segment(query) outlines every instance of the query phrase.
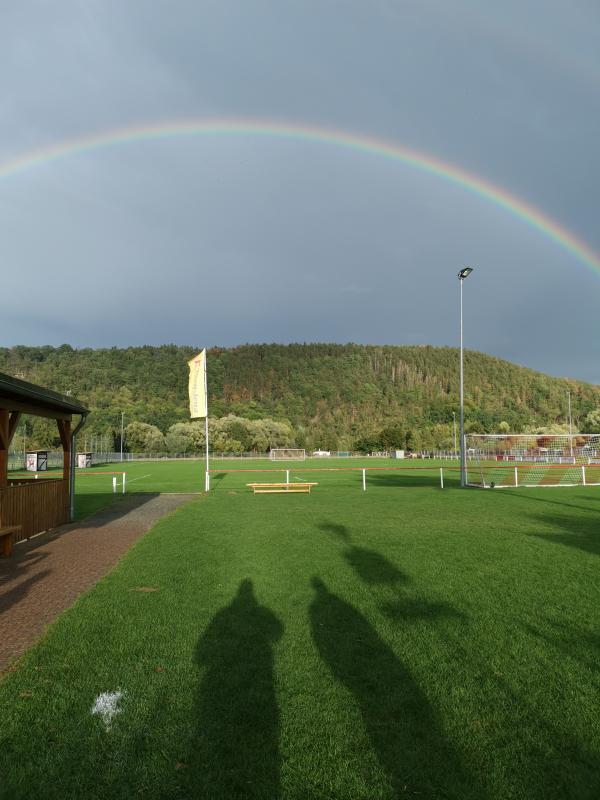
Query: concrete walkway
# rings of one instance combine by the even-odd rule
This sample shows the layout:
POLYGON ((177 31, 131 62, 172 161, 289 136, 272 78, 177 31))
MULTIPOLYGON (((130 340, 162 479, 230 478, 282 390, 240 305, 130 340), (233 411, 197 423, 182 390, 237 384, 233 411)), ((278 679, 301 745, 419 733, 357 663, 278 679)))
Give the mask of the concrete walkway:
POLYGON ((152 527, 160 518, 198 496, 194 494, 132 494, 81 522, 66 525, 15 546, 11 559, 0 559, 0 676, 19 657, 40 638, 48 624, 74 603, 77 598, 108 573, 137 540, 152 527))

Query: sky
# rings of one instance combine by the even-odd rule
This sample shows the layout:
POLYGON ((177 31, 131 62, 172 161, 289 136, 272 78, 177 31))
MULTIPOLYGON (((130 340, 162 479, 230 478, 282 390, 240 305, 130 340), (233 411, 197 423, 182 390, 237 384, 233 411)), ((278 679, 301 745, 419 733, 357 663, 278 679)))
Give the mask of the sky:
POLYGON ((25 0, 4 6, 0 38, 0 253, 3 304, 1 346, 50 344, 95 347, 172 343, 211 347, 256 342, 340 342, 459 345, 459 268, 475 268, 464 284, 464 345, 550 374, 600 383, 599 301, 600 297, 600 5, 594 0, 506 0, 501 4, 470 0, 178 0, 174 2, 135 0, 25 0), (447 179, 453 169, 492 189, 492 198, 474 192, 472 184, 447 179), (518 211, 526 206, 545 216, 547 229, 539 230, 518 211), (503 193, 511 195, 512 210, 493 201, 503 193), (391 152, 416 153, 419 158, 391 158, 391 152), (370 141, 369 148, 348 146, 358 139, 370 141), (560 225, 562 242, 548 234, 560 225))

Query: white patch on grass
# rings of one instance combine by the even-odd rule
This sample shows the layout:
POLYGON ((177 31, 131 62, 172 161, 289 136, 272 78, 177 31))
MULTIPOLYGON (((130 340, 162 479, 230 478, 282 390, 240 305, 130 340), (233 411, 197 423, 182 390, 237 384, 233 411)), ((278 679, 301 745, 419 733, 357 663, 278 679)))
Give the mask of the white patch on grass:
POLYGON ((137 478, 129 479, 127 479, 127 485, 129 485, 129 484, 146 478, 151 477, 151 473, 147 475, 141 476, 137 478))
POLYGON ((125 693, 118 689, 113 692, 105 692, 98 695, 91 710, 91 714, 100 716, 105 726, 106 731, 110 730, 113 718, 117 714, 123 711, 118 706, 125 693))

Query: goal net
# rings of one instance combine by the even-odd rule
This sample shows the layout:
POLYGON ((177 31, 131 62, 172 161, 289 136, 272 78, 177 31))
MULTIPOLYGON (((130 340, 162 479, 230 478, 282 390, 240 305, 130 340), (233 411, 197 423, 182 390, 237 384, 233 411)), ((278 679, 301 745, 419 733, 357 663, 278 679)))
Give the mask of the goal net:
POLYGON ((270 459, 273 461, 286 461, 293 460, 304 461, 306 457, 304 449, 284 448, 277 448, 270 451, 270 459))
POLYGON ((465 439, 467 462, 466 484, 486 488, 524 486, 553 486, 600 485, 600 434, 534 434, 520 435, 514 434, 496 435, 466 434, 465 439))

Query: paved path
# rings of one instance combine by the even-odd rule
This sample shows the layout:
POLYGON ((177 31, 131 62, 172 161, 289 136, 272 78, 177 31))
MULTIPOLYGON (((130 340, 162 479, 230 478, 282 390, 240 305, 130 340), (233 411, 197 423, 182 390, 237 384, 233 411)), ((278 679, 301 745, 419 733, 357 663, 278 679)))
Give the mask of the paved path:
POLYGON ((10 559, 0 559, 0 674, 40 638, 48 624, 74 603, 77 598, 110 571, 131 546, 163 516, 198 496, 193 494, 132 494, 81 522, 66 525, 16 546, 10 559))

